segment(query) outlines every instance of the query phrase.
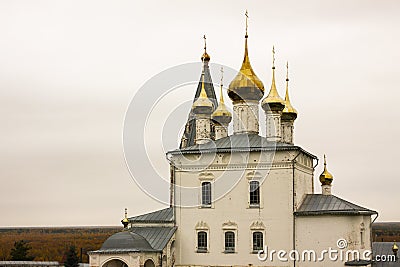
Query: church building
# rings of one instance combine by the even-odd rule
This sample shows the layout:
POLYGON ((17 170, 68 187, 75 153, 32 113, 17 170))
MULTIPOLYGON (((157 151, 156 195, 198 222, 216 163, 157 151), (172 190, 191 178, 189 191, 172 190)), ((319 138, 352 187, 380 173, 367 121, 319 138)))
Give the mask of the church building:
POLYGON ((168 208, 132 217, 125 216, 123 220, 124 230, 108 238, 99 250, 90 252, 90 267, 143 267, 236 266, 341 266, 349 265, 366 266, 371 263, 362 259, 363 252, 372 250, 371 233, 371 223, 377 216, 377 212, 349 202, 332 193, 333 175, 328 171, 326 158, 324 157, 324 171, 319 177, 321 188, 314 188, 314 173, 319 158, 294 143, 294 126, 298 115, 289 98, 289 80, 287 74, 285 97, 281 99, 275 80, 275 63, 273 59, 269 90, 265 89, 264 84, 257 76, 250 63, 246 16, 246 32, 244 42, 244 57, 240 70, 230 83, 226 95, 221 81, 218 102, 209 70, 210 56, 204 48, 201 75, 179 148, 167 153, 171 171, 171 202, 168 208), (361 261, 354 258, 331 260, 327 254, 320 260, 325 251, 331 248, 345 255, 347 251, 360 251, 361 261), (259 112, 266 112, 266 136, 260 136, 259 112), (305 251, 315 251, 315 258, 301 259, 305 251), (230 112, 225 104, 229 96, 234 109, 230 112), (228 128, 233 123, 233 133, 229 133, 228 128))

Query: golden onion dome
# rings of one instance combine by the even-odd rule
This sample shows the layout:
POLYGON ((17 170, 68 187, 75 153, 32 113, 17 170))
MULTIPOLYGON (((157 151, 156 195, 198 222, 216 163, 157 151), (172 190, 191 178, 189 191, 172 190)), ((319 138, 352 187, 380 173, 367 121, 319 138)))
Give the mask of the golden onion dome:
POLYGON ((213 110, 214 107, 212 102, 207 96, 204 85, 204 71, 203 69, 202 76, 202 82, 201 91, 199 96, 192 106, 192 109, 195 114, 211 114, 213 110))
POLYGON ((248 53, 248 49, 247 40, 248 36, 246 34, 245 39, 245 52, 243 62, 239 72, 229 85, 228 94, 232 101, 245 100, 255 100, 259 101, 264 94, 264 86, 260 79, 256 75, 250 63, 248 53))
POLYGON ((333 175, 330 173, 328 171, 326 166, 327 166, 326 160, 326 156, 324 154, 324 169, 323 174, 322 172, 319 178, 319 179, 322 185, 331 185, 331 184, 333 180, 333 175))
POLYGON ((286 89, 285 100, 284 101, 285 107, 282 112, 282 117, 284 120, 287 116, 288 119, 296 119, 298 114, 296 109, 292 106, 291 102, 290 102, 288 85, 289 81, 288 74, 288 62, 287 64, 287 70, 286 85, 286 89))
POLYGON ((393 253, 397 254, 397 253, 399 249, 396 243, 397 242, 394 242, 392 248, 393 253))
POLYGON ((280 97, 276 87, 275 76, 275 64, 274 66, 275 58, 275 51, 273 46, 273 57, 272 76, 272 82, 271 87, 269 93, 266 98, 264 98, 262 102, 262 106, 265 110, 267 105, 272 110, 277 110, 282 111, 284 108, 284 100, 280 97))
POLYGON ((128 225, 129 223, 129 220, 127 216, 127 210, 125 207, 125 215, 123 220, 121 220, 122 223, 125 229, 128 225))
POLYGON ((226 106, 224 103, 223 92, 222 88, 223 88, 222 82, 221 81, 220 94, 220 100, 217 109, 213 112, 212 117, 213 120, 221 124, 226 125, 230 123, 232 119, 232 115, 226 107, 226 106))
POLYGON ((201 59, 203 62, 206 61, 210 61, 210 57, 208 53, 205 51, 202 56, 201 59))

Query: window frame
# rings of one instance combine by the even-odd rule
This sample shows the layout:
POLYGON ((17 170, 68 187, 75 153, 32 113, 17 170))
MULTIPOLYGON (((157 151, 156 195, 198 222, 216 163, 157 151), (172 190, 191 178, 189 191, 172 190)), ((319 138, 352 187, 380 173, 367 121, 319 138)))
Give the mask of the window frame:
POLYGON ((199 253, 207 253, 208 251, 208 231, 207 231, 204 229, 197 231, 197 238, 196 236, 197 241, 196 252, 199 253), (200 246, 200 234, 204 234, 205 240, 204 238, 205 246, 200 246))
POLYGON ((204 171, 200 173, 198 177, 199 181, 198 202, 199 203, 198 208, 214 208, 213 195, 213 187, 214 177, 213 173, 204 171), (208 182, 210 183, 210 204, 203 204, 203 183, 205 183, 208 182))
POLYGON ((252 249, 253 253, 258 253, 258 251, 263 249, 264 245, 264 235, 263 231, 259 230, 254 230, 251 235, 252 237, 252 249), (256 234, 260 234, 261 236, 261 246, 259 247, 255 247, 255 240, 256 234))
POLYGON ((202 181, 201 184, 201 206, 204 207, 211 207, 212 203, 212 185, 211 181, 202 181))
POLYGON ((250 180, 249 183, 249 206, 252 207, 260 207, 261 200, 260 189, 260 182, 257 180, 250 180), (251 188, 254 187, 251 185, 256 184, 257 184, 257 188, 255 189, 251 188), (254 198, 258 198, 256 199, 257 201, 253 203, 252 203, 254 198))
POLYGON ((235 253, 236 251, 236 234, 234 230, 226 230, 224 233, 224 253, 235 253), (228 241, 234 244, 233 245, 232 247, 227 247, 227 235, 233 234, 232 235, 231 240, 228 241))

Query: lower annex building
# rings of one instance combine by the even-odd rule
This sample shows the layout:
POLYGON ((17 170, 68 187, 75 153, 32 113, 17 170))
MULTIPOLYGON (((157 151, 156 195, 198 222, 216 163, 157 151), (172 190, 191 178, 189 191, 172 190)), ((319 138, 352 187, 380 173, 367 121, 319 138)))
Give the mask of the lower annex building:
POLYGON ((179 149, 167 153, 171 169, 171 202, 168 208, 128 218, 125 211, 124 230, 108 238, 100 249, 89 253, 91 267, 128 267, 217 266, 339 266, 350 265, 367 266, 369 261, 336 260, 332 262, 327 256, 323 261, 281 260, 269 257, 263 262, 258 257, 258 252, 266 247, 270 250, 297 251, 314 250, 318 258, 322 251, 329 248, 338 249, 338 239, 345 239, 346 245, 342 251, 355 250, 362 252, 372 250, 371 233, 371 221, 377 217, 377 212, 349 202, 331 193, 333 177, 328 171, 326 161, 323 173, 319 177, 322 190, 315 190, 313 183, 314 173, 318 160, 315 155, 294 144, 294 123, 298 114, 289 99, 289 80, 287 76, 285 99, 280 98, 275 82, 275 64, 272 65, 272 79, 269 93, 264 97, 264 84, 256 75, 250 63, 248 52, 248 36, 246 27, 244 59, 240 70, 229 86, 227 93, 233 105, 233 114, 225 107, 222 80, 220 88, 220 101, 217 100, 209 68, 210 57, 205 50, 202 57, 203 69, 179 149), (266 113, 266 136, 259 135, 259 112, 260 108, 266 113), (233 133, 228 136, 228 127, 233 117, 233 133))

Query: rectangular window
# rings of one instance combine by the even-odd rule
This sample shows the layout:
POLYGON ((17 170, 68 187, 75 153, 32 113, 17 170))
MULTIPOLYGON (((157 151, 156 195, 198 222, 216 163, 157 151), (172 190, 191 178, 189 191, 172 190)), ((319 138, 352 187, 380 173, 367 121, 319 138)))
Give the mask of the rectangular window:
POLYGON ((225 232, 225 253, 231 253, 235 252, 235 233, 231 231, 227 231, 229 232, 225 232))
POLYGON ((250 197, 249 195, 250 201, 250 205, 259 205, 260 203, 260 193, 259 182, 257 181, 250 181, 250 193, 249 191, 250 197))
POLYGON ((205 206, 210 206, 211 204, 211 182, 203 182, 202 185, 202 205, 205 206))
POLYGON ((199 231, 197 235, 197 248, 198 252, 207 252, 207 232, 203 231, 199 231))
POLYGON ((263 249, 263 233, 261 232, 254 232, 253 235, 253 251, 258 252, 258 251, 263 249))

